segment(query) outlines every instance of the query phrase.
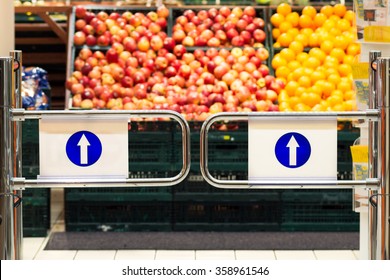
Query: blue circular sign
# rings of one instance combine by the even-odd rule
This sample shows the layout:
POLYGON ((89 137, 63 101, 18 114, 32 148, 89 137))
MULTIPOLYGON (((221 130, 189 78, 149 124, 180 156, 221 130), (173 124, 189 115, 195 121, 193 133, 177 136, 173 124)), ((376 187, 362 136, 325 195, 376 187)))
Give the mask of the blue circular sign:
POLYGON ((311 153, 311 146, 309 142, 306 137, 299 133, 295 132, 291 132, 285 134, 279 138, 275 146, 275 154, 278 161, 284 166, 290 168, 297 168, 302 166, 309 160, 311 153))
POLYGON ((100 140, 94 133, 87 131, 78 131, 71 136, 68 140, 66 144, 66 153, 70 161, 74 164, 78 166, 84 167, 92 165, 98 161, 102 153, 102 145, 100 140))

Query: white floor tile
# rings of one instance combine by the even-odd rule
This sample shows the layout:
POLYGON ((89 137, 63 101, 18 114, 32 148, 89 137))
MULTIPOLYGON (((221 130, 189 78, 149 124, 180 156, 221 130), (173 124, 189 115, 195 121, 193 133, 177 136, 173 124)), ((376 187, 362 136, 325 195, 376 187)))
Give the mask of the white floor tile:
POLYGON ((27 238, 23 238, 22 250, 22 258, 25 260, 30 260, 34 259, 34 258, 40 249, 42 249, 45 239, 45 238, 35 238, 25 237, 27 238))
POLYGON ((277 250, 279 251, 275 251, 276 260, 314 260, 316 259, 313 251, 304 251, 286 250, 277 250))
POLYGON ((196 258, 194 259, 199 260, 235 260, 235 252, 232 250, 197 250, 196 252, 195 250, 196 258))
POLYGON ((116 252, 115 250, 80 250, 76 252, 75 260, 114 260, 116 252))
POLYGON ((191 250, 174 250, 176 251, 170 250, 157 250, 156 255, 156 260, 195 260, 195 251, 191 250))
POLYGON ((154 260, 155 258, 156 251, 154 250, 121 250, 117 251, 115 256, 115 260, 154 260))
POLYGON ((239 260, 275 260, 275 256, 274 251, 270 250, 261 250, 263 251, 255 250, 237 250, 236 252, 235 250, 236 259, 239 260))
POLYGON ((355 260, 357 259, 354 253, 350 250, 315 250, 314 253, 316 257, 316 259, 321 260, 355 260))
POLYGON ((72 251, 56 250, 48 250, 44 251, 40 251, 35 258, 35 260, 73 260, 75 257, 77 252, 76 250, 72 251))

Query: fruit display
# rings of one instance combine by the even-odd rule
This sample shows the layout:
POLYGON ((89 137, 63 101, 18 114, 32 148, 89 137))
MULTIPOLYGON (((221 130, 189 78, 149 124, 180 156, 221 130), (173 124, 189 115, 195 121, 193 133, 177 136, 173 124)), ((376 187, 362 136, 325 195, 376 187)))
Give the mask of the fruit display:
POLYGON ((266 39, 265 22, 263 18, 265 13, 263 9, 256 9, 252 6, 248 6, 244 8, 238 7, 229 8, 226 5, 219 8, 211 8, 207 10, 203 9, 198 10, 186 9, 182 14, 179 10, 172 28, 172 36, 176 43, 190 47, 197 46, 219 47, 244 46, 263 47, 266 39))
MULTIPOLYGON (((266 63, 269 57, 269 51, 264 47, 245 46, 228 48, 209 47, 190 49, 166 33, 166 22, 170 10, 162 6, 156 10, 142 13, 126 11, 90 11, 78 5, 75 9, 75 20, 73 68, 66 82, 66 88, 70 91, 72 108, 93 109, 170 109, 183 114, 187 120, 203 120, 211 114, 224 111, 234 112, 239 111, 278 111, 277 100, 283 86, 281 82, 270 75, 269 68, 266 63), (88 35, 93 43, 88 41, 88 35)), ((222 11, 230 8, 220 7, 222 11)), ((244 7, 243 12, 249 10, 244 7)))
POLYGON ((285 84, 285 88, 280 93, 278 98, 279 110, 284 111, 348 111, 356 109, 356 94, 353 88, 352 70, 351 66, 360 52, 360 46, 356 41, 355 13, 339 3, 333 6, 325 5, 318 9, 309 5, 298 11, 294 11, 289 4, 281 3, 269 19, 272 25, 272 35, 274 42, 275 53, 272 60, 272 66, 275 71, 275 75, 278 80, 282 80, 285 84))

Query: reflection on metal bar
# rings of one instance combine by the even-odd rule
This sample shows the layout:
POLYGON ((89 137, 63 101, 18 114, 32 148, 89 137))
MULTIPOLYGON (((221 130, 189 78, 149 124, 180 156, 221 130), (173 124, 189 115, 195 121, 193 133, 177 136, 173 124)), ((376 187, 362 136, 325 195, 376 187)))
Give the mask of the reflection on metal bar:
POLYGON ((390 164, 389 160, 390 142, 390 114, 389 110, 390 102, 390 57, 381 57, 377 59, 377 93, 378 107, 380 110, 380 120, 378 124, 379 131, 378 136, 379 140, 378 157, 378 175, 381 181, 381 187, 378 191, 377 201, 378 225, 377 224, 378 230, 376 237, 377 243, 375 259, 390 260, 390 223, 389 219, 390 215, 390 204, 387 196, 390 192, 390 185, 389 168, 390 164))
POLYGON ((10 120, 10 109, 12 105, 11 95, 12 96, 14 78, 13 71, 13 57, 0 57, 0 194, 3 194, 0 200, 0 215, 2 219, 2 222, 0 226, 0 259, 5 260, 11 260, 15 259, 15 252, 14 247, 15 243, 14 239, 13 204, 13 196, 11 195, 13 191, 10 179, 13 175, 12 136, 12 123, 10 120))
MULTIPOLYGON (((13 97, 13 101, 12 108, 22 108, 22 51, 18 50, 10 51, 10 56, 16 61, 18 66, 15 70, 15 87, 13 97)), ((15 239, 15 259, 23 259, 23 203, 21 203, 18 207, 14 208, 14 217, 15 239)), ((13 162, 14 168, 14 172, 15 176, 22 176, 22 127, 20 122, 15 122, 13 126, 14 152, 14 158, 13 162)), ((15 190, 14 192, 22 199, 22 190, 15 190)))
MULTIPOLYGON (((372 178, 375 177, 379 177, 378 170, 378 132, 378 122, 368 122, 368 157, 368 177, 372 178)), ((381 56, 381 52, 373 50, 369 54, 369 79, 368 83, 369 87, 368 104, 368 108, 371 109, 378 108, 377 80, 375 78, 375 74, 377 67, 374 68, 373 65, 377 66, 377 59, 381 56)), ((377 208, 372 205, 368 204, 368 239, 369 237, 368 246, 368 259, 374 260, 375 258, 377 248, 377 244, 378 216, 377 208)), ((371 197, 378 194, 378 190, 371 190, 368 192, 368 196, 371 197)))
POLYGON ((183 154, 182 167, 179 173, 175 177, 161 178, 142 178, 120 179, 103 179, 75 178, 69 179, 65 178, 53 179, 35 179, 13 178, 14 189, 32 188, 43 187, 47 188, 93 187, 147 187, 170 186, 178 184, 188 175, 190 168, 190 129, 186 120, 178 113, 174 111, 152 110, 143 110, 129 111, 123 110, 119 111, 103 110, 96 111, 92 110, 46 111, 26 111, 22 109, 13 109, 11 112, 14 121, 22 121, 26 119, 40 119, 43 117, 51 117, 66 116, 67 118, 94 115, 98 115, 106 118, 112 116, 124 115, 130 118, 169 118, 178 122, 182 131, 182 150, 183 154))
POLYGON ((378 121, 379 116, 379 110, 370 110, 365 112, 331 112, 301 113, 261 112, 251 113, 221 113, 210 116, 203 124, 200 134, 200 167, 202 175, 207 182, 215 187, 224 188, 241 188, 245 189, 252 188, 322 188, 358 188, 377 189, 379 186, 379 180, 375 179, 368 179, 364 181, 347 181, 343 180, 327 181, 310 181, 304 180, 300 181, 274 180, 249 181, 247 180, 222 180, 214 178, 210 173, 208 167, 208 132, 211 126, 217 121, 246 120, 250 117, 275 118, 281 118, 292 117, 296 118, 303 117, 325 117, 329 116, 346 118, 351 119, 366 119, 378 121))

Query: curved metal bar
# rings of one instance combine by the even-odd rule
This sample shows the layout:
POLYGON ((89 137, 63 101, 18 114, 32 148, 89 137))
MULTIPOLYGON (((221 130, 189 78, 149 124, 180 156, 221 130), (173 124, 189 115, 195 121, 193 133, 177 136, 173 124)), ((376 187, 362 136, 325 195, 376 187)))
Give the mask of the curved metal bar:
POLYGON ((23 109, 12 109, 11 113, 13 121, 22 121, 26 119, 40 119, 44 116, 59 116, 76 117, 92 115, 100 115, 105 118, 110 116, 127 115, 131 118, 143 117, 154 118, 170 118, 178 122, 182 131, 182 149, 183 157, 181 170, 176 176, 165 178, 142 178, 120 179, 104 179, 74 178, 70 179, 66 178, 50 179, 33 179, 13 178, 14 189, 19 189, 35 187, 55 188, 83 187, 146 187, 169 186, 175 185, 183 181, 190 171, 190 129, 187 121, 178 113, 174 111, 154 110, 123 110, 119 111, 101 110, 73 110, 63 111, 59 110, 45 111, 26 111, 23 109))
POLYGON ((337 185, 337 188, 354 188, 358 187, 372 189, 377 189, 379 186, 379 180, 375 179, 368 179, 364 181, 341 180, 329 181, 309 181, 305 180, 299 181, 273 180, 252 181, 244 180, 223 180, 217 179, 210 174, 208 167, 208 132, 211 126, 217 121, 248 120, 249 116, 253 117, 276 118, 281 118, 292 117, 296 118, 303 117, 328 117, 330 116, 349 119, 366 119, 378 121, 379 117, 379 110, 369 110, 365 112, 355 111, 357 112, 318 112, 314 113, 304 112, 288 112, 284 113, 278 112, 251 112, 227 113, 227 112, 215 114, 206 119, 202 126, 200 134, 200 169, 203 177, 212 186, 220 188, 234 188, 238 189, 259 188, 271 188, 275 189, 286 188, 333 188, 337 185))

